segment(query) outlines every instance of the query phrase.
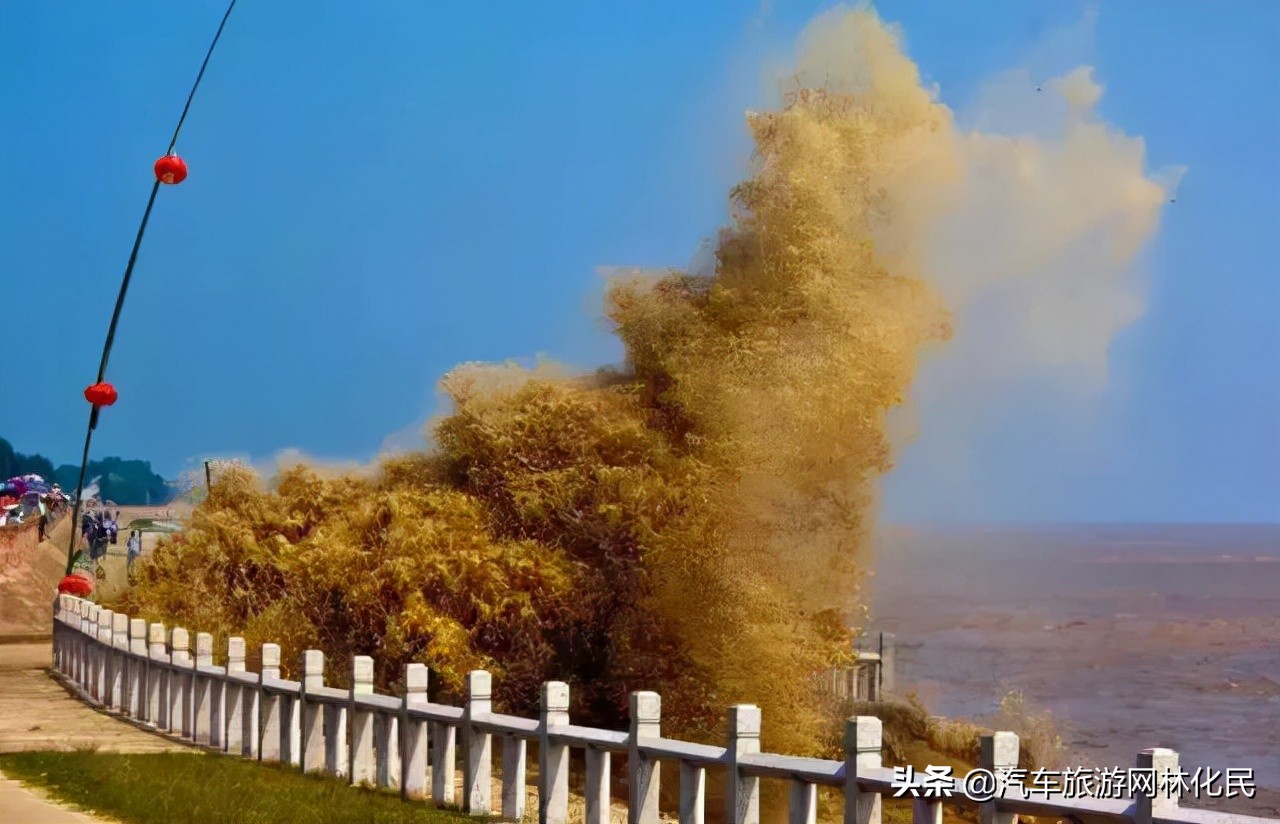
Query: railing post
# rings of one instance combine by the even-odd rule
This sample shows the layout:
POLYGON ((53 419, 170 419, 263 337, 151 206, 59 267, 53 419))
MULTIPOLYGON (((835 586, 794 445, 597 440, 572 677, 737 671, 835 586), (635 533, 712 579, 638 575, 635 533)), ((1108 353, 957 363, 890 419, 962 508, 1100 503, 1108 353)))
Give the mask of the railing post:
POLYGON ((59 601, 60 605, 57 615, 57 622, 56 631, 61 632, 58 640, 59 650, 57 661, 59 672, 65 676, 69 675, 70 666, 73 659, 72 636, 70 630, 72 626, 74 604, 69 594, 59 594, 59 601))
POLYGON ((375 763, 376 767, 376 784, 380 787, 398 788, 401 769, 399 746, 399 715, 380 711, 373 714, 375 763))
POLYGON ((817 786, 804 780, 791 780, 790 785, 788 820, 789 824, 816 824, 817 816, 817 786))
POLYGON ((145 683, 148 651, 147 624, 144 619, 134 618, 129 623, 129 656, 127 693, 128 715, 137 720, 149 720, 146 716, 148 705, 144 687, 145 683))
POLYGON ((67 617, 68 639, 67 643, 69 655, 68 663, 70 668, 66 673, 73 682, 77 682, 77 674, 79 669, 80 608, 79 599, 73 599, 69 606, 70 611, 67 617))
POLYGON ((224 751, 232 754, 253 757, 252 745, 253 735, 245 733, 247 728, 256 729, 256 724, 250 724, 246 698, 248 691, 241 682, 233 679, 233 674, 245 672, 246 644, 242 637, 229 637, 227 643, 227 659, 226 672, 228 676, 225 686, 225 737, 223 743, 224 751))
POLYGON ((90 670, 91 655, 90 646, 90 623, 88 623, 88 610, 90 603, 82 600, 78 601, 79 609, 79 630, 76 634, 76 684, 82 690, 87 687, 90 670))
POLYGON ((58 617, 58 671, 67 676, 73 652, 72 637, 69 631, 74 625, 74 605, 73 596, 66 594, 59 594, 60 607, 58 617))
POLYGON ((865 791, 860 788, 858 782, 859 773, 882 768, 882 721, 875 716, 857 716, 846 721, 844 737, 845 762, 844 809, 844 824, 882 824, 882 796, 874 790, 865 791))
MULTIPOLYGON (((1006 785, 1011 771, 1017 768, 1020 754, 1020 744, 1018 736, 1013 732, 999 731, 993 734, 980 736, 980 752, 979 767, 989 771, 995 776, 998 788, 1006 785)), ((1003 793, 998 790, 992 801, 979 804, 980 824, 1016 824, 1017 814, 1000 812, 995 798, 999 798, 1003 793)))
POLYGON ((323 708, 323 716, 325 747, 325 756, 324 768, 326 773, 333 776, 344 777, 348 775, 350 752, 347 731, 348 706, 326 703, 323 708))
POLYGON ((552 738, 551 728, 569 725, 569 686, 563 682, 544 682, 541 688, 541 707, 539 733, 539 824, 567 824, 568 810, 569 746, 552 738))
POLYGON ((95 703, 101 703, 107 663, 104 645, 102 640, 103 632, 102 623, 105 619, 109 624, 110 612, 98 605, 94 605, 91 614, 93 622, 91 639, 93 667, 91 678, 90 693, 95 703))
POLYGON ((402 799, 423 799, 427 796, 426 779, 429 721, 409 715, 411 710, 425 709, 428 702, 428 689, 429 669, 424 663, 409 663, 405 670, 405 690, 402 700, 400 723, 402 775, 400 785, 402 799))
POLYGON ((80 684, 81 665, 83 658, 82 652, 83 624, 82 612, 84 603, 79 599, 75 599, 72 604, 72 612, 67 623, 72 631, 69 632, 71 657, 70 662, 71 667, 69 675, 73 683, 80 684))
POLYGON ((77 662, 77 641, 79 622, 78 612, 79 608, 78 599, 73 599, 72 596, 66 596, 70 599, 68 602, 67 613, 65 617, 66 627, 66 653, 64 674, 74 681, 77 662))
POLYGON ((82 608, 83 600, 67 594, 67 612, 65 616, 66 625, 69 630, 68 637, 71 641, 69 648, 73 664, 76 651, 75 641, 79 635, 80 619, 82 608))
POLYGON ((65 617, 66 625, 66 653, 65 664, 63 672, 74 682, 78 661, 78 650, 79 606, 78 599, 72 599, 72 596, 65 596, 69 599, 67 613, 65 617))
POLYGON ((97 624, 96 637, 98 642, 97 651, 96 683, 93 695, 96 702, 105 705, 109 704, 110 695, 109 688, 112 662, 111 657, 111 624, 113 614, 111 610, 99 608, 97 614, 97 624))
POLYGON ((83 689, 87 668, 87 649, 85 633, 86 625, 86 616, 88 604, 80 599, 76 599, 72 625, 74 629, 73 670, 73 681, 83 689))
POLYGON ((700 765, 682 761, 679 764, 680 775, 679 796, 679 824, 705 824, 706 769, 700 765))
POLYGON ((78 684, 82 690, 89 691, 93 670, 92 647, 91 638, 96 631, 96 616, 90 624, 90 609, 93 605, 87 602, 81 602, 82 613, 79 640, 81 647, 81 670, 78 684))
POLYGON ((123 713, 127 710, 126 697, 129 641, 128 634, 130 617, 124 613, 113 613, 111 629, 111 654, 113 661, 111 669, 110 708, 123 713))
POLYGON ((85 602, 82 606, 84 610, 82 617, 82 633, 81 637, 84 650, 83 676, 80 685, 83 690, 93 698, 96 689, 97 667, 97 618, 99 607, 95 604, 85 602))
POLYGON ((82 672, 84 644, 83 646, 84 613, 87 605, 83 600, 72 596, 67 596, 71 599, 68 620, 68 636, 70 640, 71 668, 70 676, 75 683, 79 684, 82 672))
POLYGON ((912 803, 912 824, 943 824, 943 808, 942 801, 928 797, 914 797, 912 803))
MULTIPOLYGON (((78 638, 81 649, 81 659, 79 676, 76 682, 80 688, 87 691, 92 669, 91 652, 91 645, 89 641, 90 626, 89 619, 89 611, 91 604, 81 601, 80 630, 78 638)), ((96 619, 93 625, 96 633, 96 619)))
POLYGON ((53 604, 52 639, 52 655, 53 669, 61 673, 61 620, 63 609, 63 602, 64 594, 60 593, 55 598, 53 604))
POLYGON ((377 775, 374 743, 373 712, 357 707, 356 696, 372 694, 374 681, 374 662, 370 656, 354 656, 352 685, 349 703, 350 747, 350 782, 355 785, 375 783, 377 775))
POLYGON ((60 650, 61 630, 60 621, 63 610, 63 600, 64 594, 60 593, 54 599, 52 606, 52 667, 54 671, 61 672, 60 650))
POLYGON ((65 657, 65 636, 63 624, 67 609, 66 594, 60 593, 55 597, 53 612, 53 665, 55 670, 61 673, 63 669, 65 657))
POLYGON ((266 686, 266 680, 278 680, 280 676, 280 648, 278 644, 268 643, 262 645, 262 664, 259 676, 258 701, 259 712, 258 745, 258 757, 260 761, 279 762, 281 755, 281 725, 280 700, 278 695, 269 691, 266 686))
POLYGON ((87 689, 89 683, 92 664, 91 633, 96 631, 96 618, 91 627, 90 620, 90 607, 93 606, 89 601, 79 600, 79 631, 77 635, 78 655, 79 659, 77 683, 82 689, 87 689))
POLYGON ((1141 771, 1151 771, 1150 787, 1145 787, 1140 779, 1135 788, 1134 797, 1135 805, 1134 824, 1152 824, 1154 817, 1166 815, 1177 809, 1182 788, 1178 752, 1167 748, 1150 748, 1139 751, 1135 765, 1141 771))
POLYGON ((72 677, 74 671, 75 653, 74 630, 76 626, 76 604, 71 595, 63 595, 64 604, 61 614, 62 629, 61 654, 59 671, 65 676, 72 677))
POLYGON ((163 623, 151 623, 148 628, 149 656, 147 671, 147 682, 148 722, 158 730, 168 730, 169 701, 167 689, 168 675, 166 667, 170 660, 166 643, 166 629, 163 623))
POLYGON ((67 631, 73 626, 74 614, 74 603, 73 596, 66 594, 59 594, 59 601, 60 606, 58 615, 59 629, 59 671, 66 676, 70 660, 71 646, 70 642, 71 634, 67 631))
POLYGON ((99 673, 97 690, 95 696, 98 703, 104 706, 109 706, 111 672, 113 663, 111 653, 111 631, 110 627, 113 614, 111 610, 100 608, 98 615, 97 637, 99 653, 99 673))
POLYGON ((436 805, 450 805, 454 803, 455 793, 457 726, 444 722, 438 722, 432 728, 431 738, 432 756, 431 760, 432 770, 432 799, 436 805))
MULTIPOLYGON (((628 824, 658 824, 659 814, 660 765, 657 760, 640 751, 639 744, 642 739, 660 738, 661 698, 658 693, 650 691, 637 691, 630 694, 630 726, 628 742, 629 797, 628 812, 628 824)), ((599 812, 602 824, 607 824, 610 812, 608 791, 608 754, 605 753, 605 773, 603 777, 606 789, 603 806, 599 812)))
POLYGON ((79 599, 74 599, 70 604, 70 611, 67 618, 68 636, 69 668, 68 675, 74 683, 79 669, 80 651, 80 613, 81 605, 79 599))
POLYGON ((323 724, 323 704, 308 697, 324 685, 324 653, 318 650, 305 650, 303 656, 299 702, 301 719, 301 772, 323 770, 325 762, 325 748, 323 724))
POLYGON ((76 685, 83 689, 88 668, 88 653, 86 636, 88 603, 78 598, 76 603, 75 644, 75 660, 73 676, 73 680, 76 685))
POLYGON ((193 737, 196 743, 207 745, 212 743, 212 678, 199 674, 197 667, 209 667, 213 666, 213 636, 209 633, 201 632, 196 635, 196 653, 191 675, 192 681, 193 704, 192 713, 193 718, 192 727, 193 737))
POLYGON ((597 746, 589 745, 585 749, 585 768, 584 795, 585 805, 584 824, 609 824, 611 811, 611 753, 597 746))
POLYGON ((100 699, 100 684, 104 677, 102 671, 105 663, 101 650, 100 638, 101 634, 100 622, 103 610, 101 606, 96 604, 91 604, 89 617, 90 623, 86 636, 88 641, 89 655, 89 668, 86 691, 94 703, 98 703, 100 699))
POLYGON ((172 668, 169 673, 169 731, 186 737, 190 728, 190 704, 188 698, 187 682, 192 664, 189 648, 189 634, 185 628, 175 627, 170 632, 171 659, 172 668))
POLYGON ((492 791, 492 736, 489 731, 480 729, 475 724, 476 718, 487 716, 492 712, 491 693, 492 678, 489 672, 482 670, 472 670, 468 677, 468 695, 462 722, 464 754, 464 784, 466 791, 464 811, 471 815, 486 815, 490 812, 492 791))
POLYGON ((298 692, 278 694, 282 736, 281 743, 281 761, 301 768, 302 761, 301 756, 302 737, 301 732, 301 705, 299 699, 300 692, 302 688, 300 683, 298 692))
POLYGON ((75 656, 74 643, 75 611, 75 604, 70 595, 63 595, 64 605, 61 615, 63 625, 62 654, 60 672, 65 676, 71 677, 73 671, 75 656))
POLYGON ((502 773, 502 818, 520 821, 525 817, 526 800, 527 742, 522 738, 513 734, 503 734, 502 739, 503 760, 502 773))
POLYGON ((71 676, 75 663, 76 647, 75 638, 79 624, 79 601, 71 595, 64 595, 63 626, 63 649, 62 670, 64 675, 71 676))
POLYGON ((761 713, 756 705, 736 705, 730 708, 728 723, 728 745, 726 753, 727 785, 726 803, 729 807, 729 824, 759 824, 760 818, 759 789, 759 778, 744 775, 738 766, 738 760, 741 755, 760 753, 761 713))
POLYGON ((877 700, 884 700, 884 694, 894 692, 896 688, 896 636, 892 633, 880 632, 879 647, 880 660, 878 668, 879 674, 879 686, 877 692, 877 700))
POLYGON ((226 732, 226 692, 227 682, 226 677, 227 669, 224 665, 220 667, 212 665, 212 639, 211 637, 209 659, 211 668, 218 670, 218 674, 208 678, 210 703, 209 714, 209 742, 210 746, 220 751, 225 751, 226 732))

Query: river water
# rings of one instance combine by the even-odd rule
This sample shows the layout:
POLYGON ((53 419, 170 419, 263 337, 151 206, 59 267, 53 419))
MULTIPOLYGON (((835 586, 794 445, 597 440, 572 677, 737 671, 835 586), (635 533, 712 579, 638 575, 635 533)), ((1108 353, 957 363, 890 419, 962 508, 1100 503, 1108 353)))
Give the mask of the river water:
POLYGON ((1188 803, 1280 818, 1280 526, 1228 525, 1072 526, 1036 528, 885 528, 878 542, 871 596, 873 628, 897 632, 899 690, 914 689, 934 714, 977 719, 995 712, 1002 694, 1020 688, 1035 708, 1052 713, 1075 762, 1099 766, 1132 766, 1138 750, 1158 745, 1178 750, 1184 768, 1251 768, 1260 791, 1256 799, 1188 803))

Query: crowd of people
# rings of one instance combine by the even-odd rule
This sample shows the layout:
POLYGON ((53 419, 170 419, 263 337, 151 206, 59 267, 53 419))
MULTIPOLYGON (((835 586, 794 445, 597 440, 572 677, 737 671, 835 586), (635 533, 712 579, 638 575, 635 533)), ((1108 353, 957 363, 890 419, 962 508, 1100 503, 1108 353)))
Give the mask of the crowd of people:
MULTIPOLYGON (((89 548, 88 557, 89 561, 98 561, 106 555, 109 546, 118 544, 120 512, 111 513, 107 507, 85 510, 81 517, 81 534, 89 548)), ((127 541, 127 559, 130 567, 142 551, 141 530, 134 529, 127 541)))
MULTIPOLYGON (((73 500, 55 483, 51 484, 38 474, 28 474, 8 479, 0 484, 0 527, 21 525, 38 519, 41 542, 45 539, 46 527, 65 511, 70 510, 73 500)), ((121 513, 112 502, 91 497, 85 500, 79 526, 81 536, 88 549, 83 558, 90 563, 99 561, 107 555, 109 547, 118 544, 121 513)), ((142 530, 133 529, 126 542, 128 563, 130 568, 142 552, 142 530)))
POLYGON ((44 529, 51 518, 59 514, 71 504, 70 500, 57 483, 50 484, 40 475, 28 474, 11 478, 0 484, 0 526, 24 524, 39 518, 40 540, 44 540, 44 529))
POLYGON ((89 546, 89 560, 97 560, 107 555, 107 546, 117 544, 119 528, 118 524, 119 510, 113 516, 105 507, 94 510, 86 510, 81 516, 80 528, 82 537, 89 546))

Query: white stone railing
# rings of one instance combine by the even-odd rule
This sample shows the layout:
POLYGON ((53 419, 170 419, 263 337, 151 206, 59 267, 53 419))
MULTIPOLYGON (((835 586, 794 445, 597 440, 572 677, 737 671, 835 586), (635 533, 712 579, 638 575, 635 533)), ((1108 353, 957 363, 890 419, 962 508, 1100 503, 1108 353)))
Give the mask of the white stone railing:
MULTIPOLYGON (((678 762, 679 824, 705 824, 706 769, 725 769, 728 824, 760 824, 760 780, 779 779, 790 783, 789 824, 816 824, 818 787, 836 788, 844 797, 843 824, 880 824, 883 797, 901 792, 904 782, 882 764, 882 725, 876 717, 860 716, 846 721, 844 759, 837 761, 767 754, 760 751, 761 712, 753 704, 730 707, 726 746, 708 746, 661 737, 659 694, 632 692, 630 729, 625 733, 570 724, 568 684, 543 683, 539 720, 492 713, 490 673, 473 670, 464 708, 427 701, 427 666, 417 663, 406 666, 404 696, 375 694, 372 658, 355 656, 351 690, 323 686, 324 654, 312 649, 302 655, 302 681, 280 679, 280 646, 263 644, 261 673, 246 672, 244 639, 229 638, 226 667, 213 665, 213 636, 198 632, 192 657, 188 630, 130 618, 69 595, 59 595, 54 608, 54 667, 87 701, 197 745, 261 761, 286 763, 363 784, 399 789, 402 798, 459 806, 468 814, 518 820, 524 817, 527 742, 538 748, 537 798, 539 824, 568 823, 570 748, 585 749, 585 824, 609 824, 611 755, 627 757, 628 824, 658 824, 659 760, 678 762), (501 747, 501 809, 492 809, 494 737, 501 747), (462 799, 455 799, 456 769, 462 769, 462 799)), ((1152 824, 1261 824, 1269 819, 1179 807, 1177 781, 1158 781, 1154 792, 1123 801, 1031 792, 1011 782, 994 802, 978 803, 966 797, 961 781, 918 776, 905 783, 935 796, 913 798, 913 824, 942 824, 942 800, 936 790, 950 788, 949 802, 979 808, 982 824, 1016 824, 1017 814, 1152 824)), ((1017 767, 1019 743, 1014 733, 998 732, 982 739, 982 767, 993 772, 1017 767)), ((1160 777, 1178 773, 1178 753, 1164 748, 1140 751, 1136 764, 1160 777)))
POLYGON ((820 691, 829 698, 839 701, 884 701, 894 694, 896 650, 895 635, 885 632, 881 632, 876 635, 862 640, 862 647, 855 647, 856 661, 854 666, 832 670, 819 676, 816 682, 820 691))

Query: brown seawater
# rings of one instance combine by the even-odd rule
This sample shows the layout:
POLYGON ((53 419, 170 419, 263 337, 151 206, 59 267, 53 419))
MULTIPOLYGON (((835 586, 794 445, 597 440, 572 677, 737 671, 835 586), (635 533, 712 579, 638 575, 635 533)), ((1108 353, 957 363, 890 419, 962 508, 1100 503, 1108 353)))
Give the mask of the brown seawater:
POLYGON ((933 713, 974 718, 993 713, 1004 693, 1015 688, 1056 718, 1073 761, 1103 767, 1132 765, 1139 749, 1160 745, 1178 750, 1184 768, 1252 768, 1259 791, 1257 798, 1185 803, 1280 817, 1280 525, 1135 525, 1020 528, 886 528, 880 538, 872 615, 877 627, 899 633, 899 682, 917 691, 933 713))

